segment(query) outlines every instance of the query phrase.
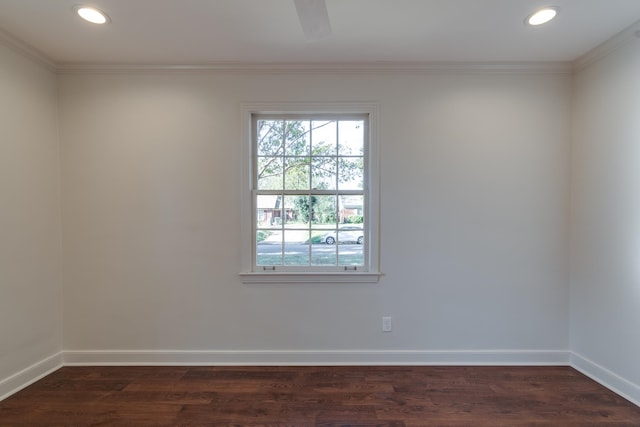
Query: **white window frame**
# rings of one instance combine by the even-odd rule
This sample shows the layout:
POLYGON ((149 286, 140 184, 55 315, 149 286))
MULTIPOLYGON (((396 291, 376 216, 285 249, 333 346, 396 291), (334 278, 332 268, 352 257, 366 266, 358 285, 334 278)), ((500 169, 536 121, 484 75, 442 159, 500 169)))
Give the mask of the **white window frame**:
POLYGON ((268 283, 376 283, 381 275, 379 268, 379 220, 380 202, 378 130, 378 103, 255 103, 241 105, 242 169, 242 178, 241 234, 242 270, 240 276, 243 282, 249 284, 268 283), (363 114, 368 116, 368 138, 365 149, 365 159, 366 163, 364 189, 365 195, 365 215, 366 238, 364 242, 365 266, 355 269, 337 270, 319 266, 309 266, 304 268, 267 270, 255 265, 256 254, 255 239, 254 200, 253 191, 254 176, 253 159, 256 154, 252 134, 252 121, 254 115, 338 115, 363 114))

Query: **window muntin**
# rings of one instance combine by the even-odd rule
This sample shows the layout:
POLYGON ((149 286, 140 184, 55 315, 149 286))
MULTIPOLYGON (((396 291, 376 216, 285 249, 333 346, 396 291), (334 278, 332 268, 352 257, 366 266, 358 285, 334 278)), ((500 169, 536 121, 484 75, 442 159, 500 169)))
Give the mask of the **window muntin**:
POLYGON ((367 211, 368 195, 366 191, 369 122, 369 114, 310 115, 272 114, 251 114, 253 157, 252 165, 253 243, 253 271, 367 271, 369 257, 367 211))

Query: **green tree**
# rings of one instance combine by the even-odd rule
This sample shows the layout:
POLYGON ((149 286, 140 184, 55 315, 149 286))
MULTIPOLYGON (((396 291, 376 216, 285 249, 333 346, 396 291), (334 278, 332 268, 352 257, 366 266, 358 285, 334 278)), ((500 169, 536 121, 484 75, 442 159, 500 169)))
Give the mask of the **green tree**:
POLYGON ((337 222, 337 211, 336 198, 332 196, 321 196, 317 198, 316 203, 312 206, 313 216, 312 220, 316 223, 323 224, 333 223, 337 222))
POLYGON ((311 222, 317 224, 322 224, 335 223, 337 220, 337 213, 336 198, 333 196, 297 196, 294 202, 295 208, 298 214, 298 219, 305 223, 311 222))
POLYGON ((312 208, 317 202, 317 198, 314 196, 309 197, 305 196, 300 196, 295 199, 294 203, 296 210, 298 214, 298 218, 301 222, 306 223, 310 222, 312 219, 312 208))

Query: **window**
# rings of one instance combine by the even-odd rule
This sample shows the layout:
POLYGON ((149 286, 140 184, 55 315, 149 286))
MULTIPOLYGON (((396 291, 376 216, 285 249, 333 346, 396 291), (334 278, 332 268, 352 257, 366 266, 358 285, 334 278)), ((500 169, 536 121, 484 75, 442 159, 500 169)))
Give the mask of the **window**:
POLYGON ((374 282, 378 280, 377 151, 375 147, 375 105, 319 106, 279 106, 273 109, 262 106, 245 107, 247 149, 245 153, 245 207, 243 216, 244 262, 242 277, 245 282, 318 282, 341 281, 374 282))

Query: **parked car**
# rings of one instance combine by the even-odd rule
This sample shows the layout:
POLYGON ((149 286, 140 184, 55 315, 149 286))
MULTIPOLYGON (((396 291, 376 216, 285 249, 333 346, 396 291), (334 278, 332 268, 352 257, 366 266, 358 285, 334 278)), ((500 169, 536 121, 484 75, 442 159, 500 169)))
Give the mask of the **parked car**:
POLYGON ((338 231, 334 230, 321 236, 321 242, 328 244, 335 244, 336 242, 343 243, 352 243, 363 244, 364 240, 364 232, 362 227, 352 226, 339 227, 338 231))

